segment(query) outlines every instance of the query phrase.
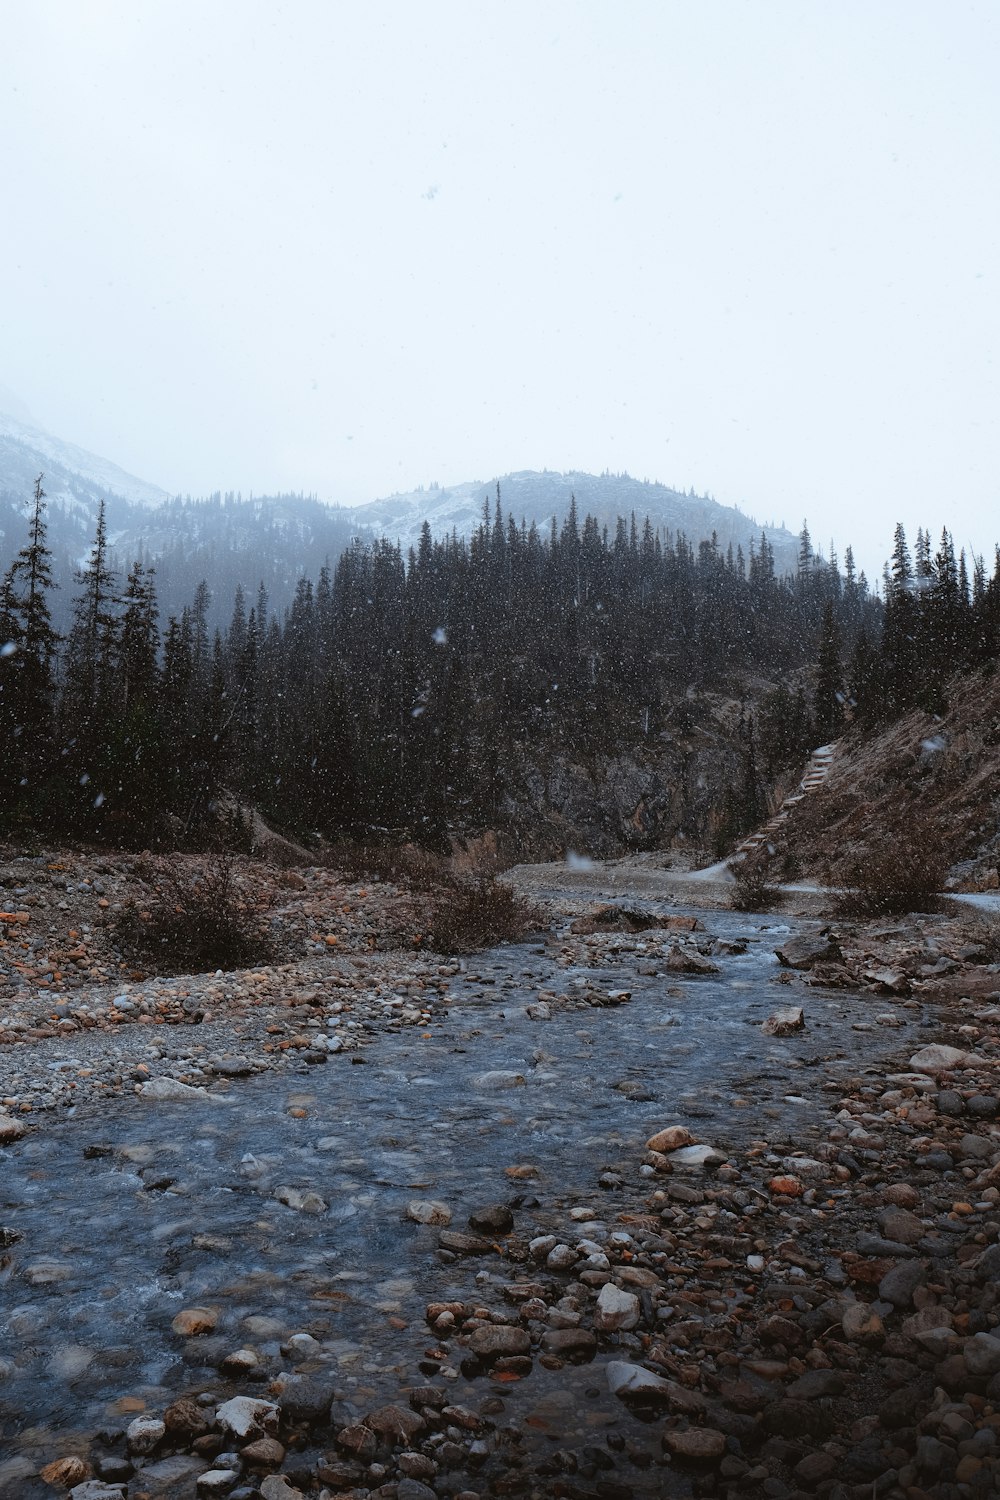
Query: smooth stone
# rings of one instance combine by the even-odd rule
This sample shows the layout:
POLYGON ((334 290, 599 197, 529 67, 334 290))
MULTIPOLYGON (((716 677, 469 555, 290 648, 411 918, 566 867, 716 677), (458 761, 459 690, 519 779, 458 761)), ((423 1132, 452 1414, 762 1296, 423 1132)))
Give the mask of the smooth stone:
POLYGON ((140 1084, 137 1091, 141 1097, 154 1101, 189 1101, 208 1098, 208 1092, 205 1088, 192 1086, 168 1077, 157 1077, 140 1084))
POLYGON ((805 1025, 803 1007, 787 1007, 778 1010, 773 1013, 762 1023, 761 1030, 764 1035, 780 1037, 787 1036, 804 1029, 805 1025))
POLYGON ((842 962, 843 956, 838 943, 835 938, 816 935, 803 935, 790 939, 775 951, 781 966, 802 970, 808 969, 818 962, 842 962))
POLYGON ((687 1429, 670 1429, 664 1434, 663 1443, 675 1457, 694 1462, 710 1462, 721 1458, 726 1450, 726 1438, 722 1432, 709 1428, 692 1427, 687 1429))
POLYGON ((972 1376, 992 1376, 1000 1371, 1000 1338, 981 1331, 965 1341, 962 1352, 965 1363, 972 1376))
POLYGON ((519 1355, 525 1355, 530 1352, 531 1340, 526 1330, 515 1326, 490 1324, 474 1330, 469 1339, 469 1346, 473 1354, 484 1363, 490 1362, 498 1358, 519 1355))
POLYGON ((663 1153, 670 1152, 695 1143, 695 1138, 687 1127, 680 1125, 675 1125, 666 1127, 649 1138, 646 1143, 646 1149, 663 1153))
POLYGON ((199 1495, 213 1496, 227 1494, 235 1485, 239 1478, 239 1471, 235 1469, 211 1469, 199 1475, 196 1481, 196 1488, 199 1495))
POLYGON ((291 1485, 287 1478, 281 1475, 270 1475, 261 1481, 259 1488, 262 1500, 303 1500, 303 1491, 291 1485))
POLYGON ((909 1067, 919 1073, 932 1074, 953 1069, 963 1069, 971 1066, 986 1065, 987 1058, 971 1057, 967 1051, 943 1044, 931 1044, 917 1051, 909 1060, 909 1067))
POLYGON ((594 1321, 594 1327, 603 1332, 613 1332, 621 1330, 630 1330, 636 1327, 640 1319, 641 1309, 640 1299, 636 1295, 622 1290, 612 1283, 607 1283, 599 1293, 594 1321))
POLYGON ((881 1300, 889 1302, 898 1308, 905 1308, 911 1305, 914 1292, 925 1282, 927 1273, 925 1264, 919 1261, 909 1261, 892 1267, 879 1282, 879 1296, 881 1300))
POLYGON ((672 1166, 690 1170, 722 1164, 726 1159, 725 1155, 712 1146, 705 1144, 695 1144, 679 1148, 670 1153, 669 1160, 672 1166))
POLYGON ((632 1401, 640 1405, 664 1405, 691 1415, 705 1410, 705 1399, 696 1391, 690 1390, 676 1382, 659 1376, 641 1366, 625 1361, 610 1361, 604 1369, 610 1392, 623 1401, 632 1401))
POLYGON ((237 1396, 219 1406, 216 1412, 216 1421, 218 1425, 238 1438, 249 1439, 272 1434, 278 1429, 279 1409, 273 1402, 245 1396, 237 1396))
POLYGON ((277 1188, 274 1194, 275 1199, 296 1211, 318 1215, 327 1211, 328 1205, 324 1199, 315 1191, 299 1189, 285 1184, 277 1188))
POLYGON ((406 1218, 415 1223, 440 1226, 446 1226, 452 1222, 452 1212, 445 1204, 435 1200, 412 1200, 407 1206, 405 1213, 406 1218))
POLYGON ((212 1331, 217 1327, 219 1320, 219 1313, 214 1309, 203 1307, 191 1307, 180 1311, 172 1320, 171 1327, 176 1334, 186 1337, 198 1336, 212 1331))
POLYGON ((126 1432, 127 1447, 130 1453, 142 1455, 149 1454, 165 1436, 166 1428, 163 1420, 147 1415, 143 1415, 134 1419, 129 1425, 126 1432))
POLYGON ((505 1234, 510 1232, 514 1224, 513 1212, 504 1204, 489 1204, 473 1211, 469 1216, 468 1223, 473 1230, 485 1234, 505 1234))
POLYGON ((143 1489, 151 1489, 155 1492, 167 1490, 180 1483, 204 1472, 206 1467, 205 1462, 197 1457, 181 1454, 174 1454, 144 1466, 141 1472, 143 1489))

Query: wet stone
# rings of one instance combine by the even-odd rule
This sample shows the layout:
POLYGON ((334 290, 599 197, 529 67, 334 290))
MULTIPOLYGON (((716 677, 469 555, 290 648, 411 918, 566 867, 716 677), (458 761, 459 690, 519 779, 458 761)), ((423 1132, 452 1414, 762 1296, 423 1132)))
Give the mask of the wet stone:
POLYGON ((726 1450, 726 1439, 722 1432, 709 1428, 690 1428, 686 1429, 671 1429, 664 1434, 663 1443, 674 1457, 694 1463, 712 1462, 721 1459, 726 1450))
POLYGON ((480 1234, 506 1234, 514 1227, 514 1215, 505 1204, 491 1204, 475 1210, 469 1216, 469 1226, 480 1234))
POLYGON ((474 1330, 470 1336, 469 1347, 474 1356, 485 1364, 503 1356, 524 1355, 530 1353, 531 1343, 529 1334, 522 1328, 503 1325, 488 1325, 474 1330))

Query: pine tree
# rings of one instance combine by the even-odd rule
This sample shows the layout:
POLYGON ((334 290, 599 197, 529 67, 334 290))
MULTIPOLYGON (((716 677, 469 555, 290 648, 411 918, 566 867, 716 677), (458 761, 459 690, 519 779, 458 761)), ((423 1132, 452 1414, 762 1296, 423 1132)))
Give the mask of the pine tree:
POLYGON ((813 703, 813 714, 817 734, 825 741, 835 737, 839 733, 843 720, 843 677, 840 656, 840 639, 833 603, 828 600, 824 607, 823 620, 819 648, 816 682, 813 703))
POLYGON ((117 574, 109 567, 105 507, 102 499, 98 511, 95 538, 87 564, 76 576, 81 590, 75 601, 73 626, 68 640, 63 701, 63 721, 77 738, 77 762, 87 774, 110 710, 120 615, 116 588, 117 574))
MULTIPOLYGON (((4 747, 0 784, 9 797, 16 796, 21 806, 28 806, 53 762, 54 683, 52 670, 60 638, 52 625, 48 597, 53 587, 52 556, 48 547, 42 474, 35 481, 27 544, 20 550, 0 584, 0 654, 0 727, 4 747)), ((13 816, 13 804, 4 797, 8 814, 13 816)))

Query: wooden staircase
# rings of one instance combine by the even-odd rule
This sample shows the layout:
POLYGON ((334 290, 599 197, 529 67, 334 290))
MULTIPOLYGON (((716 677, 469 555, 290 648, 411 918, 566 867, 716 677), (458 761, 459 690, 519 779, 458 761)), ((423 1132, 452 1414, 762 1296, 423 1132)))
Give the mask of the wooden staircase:
POLYGON ((833 762, 839 742, 832 742, 813 751, 805 771, 797 789, 785 797, 778 810, 766 824, 742 840, 737 846, 735 853, 741 855, 753 853, 767 843, 772 836, 776 834, 787 820, 793 808, 824 783, 833 762))

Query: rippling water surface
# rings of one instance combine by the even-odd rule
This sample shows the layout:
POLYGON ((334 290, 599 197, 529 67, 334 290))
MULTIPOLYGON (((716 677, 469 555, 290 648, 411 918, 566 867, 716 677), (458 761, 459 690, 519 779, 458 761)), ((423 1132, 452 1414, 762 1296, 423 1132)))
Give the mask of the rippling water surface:
MULTIPOLYGON (((401 1383, 426 1383, 417 1367, 432 1339, 422 1316, 428 1300, 470 1295, 470 1266, 444 1266, 437 1258, 437 1230, 405 1221, 404 1206, 415 1197, 446 1201, 460 1230, 475 1206, 530 1194, 515 1216, 520 1235, 571 1229, 568 1208, 581 1204, 609 1222, 617 1209, 596 1183, 602 1169, 626 1164, 630 1179, 651 1130, 681 1120, 712 1142, 731 1146, 760 1133, 763 1109, 793 1128, 807 1098, 838 1069, 862 1064, 874 1038, 850 1025, 870 1020, 870 1001, 816 991, 806 997, 808 1030, 778 1042, 761 1037, 759 1022, 789 993, 774 985, 774 948, 797 924, 712 912, 705 922, 718 937, 747 940, 747 953, 716 957, 721 973, 707 978, 638 973, 655 966, 663 935, 651 934, 595 969, 559 967, 557 944, 499 950, 470 960, 452 982, 450 1014, 428 1027, 384 1034, 355 1066, 345 1054, 291 1075, 262 1074, 232 1085, 228 1100, 154 1104, 135 1098, 58 1121, 0 1155, 0 1225, 20 1236, 0 1257, 0 1449, 48 1461, 60 1450, 54 1435, 94 1431, 127 1420, 129 1398, 157 1412, 182 1390, 231 1390, 209 1361, 249 1345, 275 1370, 291 1367, 279 1347, 291 1332, 307 1331, 320 1341, 347 1400, 361 1410, 396 1396, 401 1383), (558 1009, 541 1022, 524 1014, 540 988, 570 993, 589 984, 599 990, 630 989, 632 1001, 613 1009, 558 1009), (176 1312, 194 1303, 220 1310, 217 1333, 186 1343, 170 1330, 176 1312), (329 1210, 313 1215, 286 1207, 273 1196, 283 1186, 318 1191, 329 1210), (512 1184, 502 1169, 518 1162, 538 1166, 538 1181, 512 1184)), ((552 1373, 542 1370, 501 1392, 508 1414, 541 1435, 637 1426, 608 1393, 596 1364, 552 1373)), ((492 1388, 458 1378, 454 1398, 475 1407, 492 1388)), ((517 1272, 493 1255, 475 1267, 505 1281, 517 1272)), ((21 1478, 9 1494, 51 1493, 21 1478)), ((877 1042, 902 1043, 907 1033, 897 1029, 877 1042)), ((641 1473, 628 1479, 643 1494, 641 1473)))

